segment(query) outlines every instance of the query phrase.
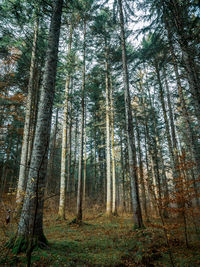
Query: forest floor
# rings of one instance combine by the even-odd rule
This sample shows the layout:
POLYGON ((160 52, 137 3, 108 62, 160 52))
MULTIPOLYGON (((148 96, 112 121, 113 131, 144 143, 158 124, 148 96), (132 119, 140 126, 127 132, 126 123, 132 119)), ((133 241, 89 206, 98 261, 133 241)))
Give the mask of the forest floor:
MULTIPOLYGON (((66 221, 58 221, 52 213, 45 214, 44 225, 45 234, 49 242, 49 246, 43 250, 39 249, 35 250, 32 254, 32 266, 51 266, 55 267, 66 266, 150 266, 171 266, 169 257, 169 253, 164 236, 163 230, 159 222, 155 221, 154 224, 146 224, 146 228, 142 230, 133 230, 133 225, 131 215, 126 215, 107 218, 103 214, 99 213, 92 211, 87 211, 84 216, 84 224, 80 226, 68 223, 74 218, 72 213, 66 221)), ((200 243, 196 235, 190 235, 189 239, 190 243, 190 248, 186 248, 184 241, 179 232, 170 231, 168 235, 175 265, 173 266, 200 266, 200 243)), ((6 228, 0 228, 0 240, 1 244, 0 251, 0 266, 26 266, 27 259, 25 254, 13 255, 11 251, 6 249, 4 246, 5 241, 16 227, 11 222, 6 228)))

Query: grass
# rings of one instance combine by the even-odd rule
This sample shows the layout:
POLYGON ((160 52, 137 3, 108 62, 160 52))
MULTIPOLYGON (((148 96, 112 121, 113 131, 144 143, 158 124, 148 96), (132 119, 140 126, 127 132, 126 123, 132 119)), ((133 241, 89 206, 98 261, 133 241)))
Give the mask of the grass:
MULTIPOLYGON (((32 266, 50 266, 54 267, 67 266, 121 266, 170 266, 168 251, 163 235, 162 229, 159 229, 149 224, 145 229, 139 230, 133 230, 133 226, 131 217, 113 217, 109 218, 102 216, 89 215, 84 218, 86 223, 81 226, 74 224, 68 225, 72 218, 72 216, 66 221, 62 221, 56 220, 56 216, 54 217, 50 214, 46 214, 44 224, 44 228, 45 234, 49 242, 49 247, 43 250, 39 249, 32 252, 32 266)), ((200 266, 200 256, 199 241, 193 242, 191 248, 187 251, 184 242, 178 242, 174 236, 170 236, 170 240, 176 265, 181 267, 192 266, 200 266)), ((25 254, 13 255, 11 252, 4 249, 0 259, 0 266, 26 266, 27 259, 25 254)))

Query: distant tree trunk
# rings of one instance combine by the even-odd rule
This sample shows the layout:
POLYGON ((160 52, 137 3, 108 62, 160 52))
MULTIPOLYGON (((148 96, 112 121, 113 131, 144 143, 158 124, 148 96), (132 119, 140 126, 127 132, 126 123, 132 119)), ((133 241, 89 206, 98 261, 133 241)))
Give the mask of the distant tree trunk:
MULTIPOLYGON (((153 169, 151 165, 151 162, 149 161, 149 157, 148 157, 150 153, 147 152, 149 152, 148 150, 150 149, 147 140, 147 132, 145 127, 145 158, 147 173, 147 183, 149 195, 149 206, 150 206, 152 210, 153 208, 157 216, 158 213, 156 201, 156 195, 155 190, 152 185, 153 185, 153 169), (148 144, 148 148, 147 149, 147 144, 148 144)), ((153 212, 152 213, 153 215, 153 212)))
POLYGON ((35 133, 36 128, 37 114, 38 110, 39 94, 39 90, 41 85, 40 82, 40 74, 37 66, 35 69, 34 90, 34 92, 32 100, 31 115, 31 120, 30 118, 31 123, 29 131, 29 143, 27 159, 26 177, 28 177, 29 168, 31 159, 33 146, 35 133))
POLYGON ((28 93, 26 103, 26 111, 24 127, 23 139, 21 153, 20 167, 19 174, 19 178, 18 182, 16 200, 17 204, 18 214, 21 210, 25 193, 25 189, 26 173, 27 167, 28 151, 30 136, 31 119, 33 96, 34 75, 36 60, 36 55, 37 45, 39 26, 39 17, 40 16, 36 15, 34 29, 34 34, 33 38, 32 51, 30 69, 29 74, 28 93))
POLYGON ((47 242, 43 232, 43 209, 44 199, 45 179, 47 168, 47 160, 51 123, 52 109, 54 97, 54 91, 56 72, 58 52, 59 37, 60 31, 62 7, 63 1, 61 0, 56 0, 54 3, 54 8, 51 20, 49 33, 48 44, 45 67, 44 71, 43 84, 41 91, 35 136, 31 161, 25 197, 18 227, 18 231, 14 245, 18 251, 25 249, 30 246, 30 239, 39 245, 41 245, 47 242))
MULTIPOLYGON (((179 72, 173 45, 171 38, 170 32, 168 30, 168 36, 170 47, 170 51, 172 56, 174 71, 176 79, 178 93, 180 101, 182 114, 183 118, 185 122, 186 129, 184 133, 185 138, 190 151, 191 151, 192 156, 196 164, 195 168, 196 178, 197 180, 200 174, 200 148, 199 144, 197 140, 197 136, 196 136, 192 126, 191 123, 192 120, 188 112, 185 99, 184 97, 183 90, 181 83, 179 72)), ((199 203, 198 196, 197 198, 197 205, 199 203)))
POLYGON ((169 22, 174 22, 173 23, 177 34, 177 40, 179 44, 182 51, 184 65, 188 78, 188 80, 192 97, 194 101, 194 105, 198 121, 200 122, 200 88, 199 84, 200 84, 199 70, 195 57, 198 56, 198 52, 194 46, 192 46, 188 38, 191 33, 187 24, 189 15, 188 16, 188 11, 182 7, 182 4, 177 0, 173 0, 169 7, 171 10, 173 15, 173 19, 174 20, 170 21, 169 20, 168 16, 166 16, 165 21, 166 28, 170 31, 170 26, 169 22))
POLYGON ((1 180, 0 195, 1 196, 5 193, 7 182, 7 178, 9 166, 10 155, 12 144, 12 140, 10 136, 8 138, 8 143, 6 151, 6 159, 4 163, 3 164, 1 180))
POLYGON ((86 19, 84 19, 84 31, 83 36, 84 40, 83 47, 83 61, 82 80, 82 86, 81 113, 81 123, 80 142, 79 161, 78 179, 78 183, 77 202, 77 216, 76 218, 77 222, 81 223, 82 221, 82 211, 83 191, 83 155, 84 127, 85 104, 85 78, 86 68, 85 70, 86 64, 86 27, 87 29, 86 19))
MULTIPOLYGON (((72 190, 72 186, 71 173, 71 162, 72 146, 72 99, 70 102, 70 106, 69 110, 70 118, 68 130, 68 140, 67 149, 68 153, 67 158, 67 191, 69 194, 72 190)), ((73 87, 73 81, 72 83, 72 89, 73 87)))
POLYGON ((106 42, 106 39, 105 42, 105 72, 106 78, 105 76, 106 92, 106 170, 107 186, 107 190, 106 209, 106 213, 109 217, 110 216, 112 211, 111 202, 111 164, 110 145, 110 103, 109 96, 110 92, 109 88, 109 84, 108 65, 108 50, 106 42))
POLYGON ((113 92, 112 81, 112 77, 110 74, 110 107, 111 129, 111 139, 112 157, 112 193, 112 213, 115 215, 117 215, 117 189, 116 176, 115 159, 115 152, 114 141, 115 143, 114 136, 114 109, 113 92))
POLYGON ((123 68, 124 90, 125 104, 126 126, 128 144, 129 166, 130 177, 131 187, 132 207, 133 209, 133 218, 135 226, 139 228, 143 227, 143 223, 141 210, 139 197, 138 186, 137 168, 136 157, 136 152, 134 140, 135 140, 133 129, 132 112, 131 104, 130 99, 129 84, 128 69, 127 65, 126 46, 125 40, 124 23, 123 11, 122 4, 122 0, 118 0, 118 3, 120 12, 120 16, 121 38, 121 44, 122 54, 123 68))
MULTIPOLYGON (((178 152, 176 147, 173 148, 169 125, 166 108, 165 103, 163 86, 162 85, 159 68, 159 67, 156 61, 155 64, 155 68, 157 76, 159 87, 160 98, 164 117, 165 125, 165 129, 167 138, 169 154, 170 156, 170 160, 172 168, 173 178, 173 182, 175 186, 175 188, 177 192, 179 191, 178 186, 177 180, 180 175, 179 165, 178 158, 178 152)), ((176 145, 175 137, 174 135, 174 141, 176 145)))
POLYGON ((123 208, 122 212, 126 212, 126 200, 125 193, 126 195, 125 190, 126 192, 125 187, 125 178, 124 163, 124 155, 123 150, 122 139, 122 135, 123 133, 121 128, 120 141, 120 158, 121 164, 122 180, 122 192, 123 196, 122 197, 123 205, 122 209, 123 208))
POLYGON ((148 221, 149 219, 147 207, 146 191, 145 188, 144 174, 143 165, 142 154, 140 138, 141 138, 140 133, 139 127, 138 124, 137 114, 135 114, 135 124, 137 136, 138 149, 139 165, 139 172, 141 188, 141 195, 143 211, 145 215, 146 220, 148 221))
MULTIPOLYGON (((64 115, 63 122, 62 137, 62 141, 61 160, 61 167, 60 186, 60 196, 59 205, 58 218, 63 219, 65 219, 65 215, 66 197, 66 171, 66 165, 67 145, 67 137, 68 117, 68 108, 69 92, 69 88, 71 76, 68 72, 66 79, 65 88, 65 96, 64 115)), ((73 27, 71 23, 70 28, 70 32, 68 48, 68 57, 70 56, 71 52, 72 39, 73 27)))
MULTIPOLYGON (((86 111, 85 114, 85 131, 84 146, 84 161, 83 180, 84 181, 83 186, 83 202, 85 206, 86 203, 86 186, 87 172, 86 174, 87 168, 87 139, 86 124, 86 111)), ((86 106, 85 107, 86 109, 86 106)))
POLYGON ((47 194, 51 192, 52 188, 54 188, 55 184, 53 182, 54 159, 55 153, 56 144, 56 140, 58 128, 58 114, 59 110, 57 107, 56 112, 56 117, 54 129, 53 133, 51 146, 50 150, 50 154, 48 164, 48 170, 47 179, 46 188, 47 194))
POLYGON ((72 191, 74 196, 75 196, 76 190, 76 188, 75 183, 76 185, 75 178, 76 163, 77 159, 77 144, 78 128, 78 117, 76 117, 75 130, 75 134, 74 141, 75 139, 74 146, 74 154, 73 158, 74 162, 73 163, 72 178, 72 191))
MULTIPOLYGON (((156 117, 155 110, 152 103, 149 89, 147 84, 147 88, 150 103, 151 113, 151 117, 153 124, 151 128, 152 132, 150 136, 149 125, 148 127, 149 121, 149 117, 148 119, 144 100, 144 97, 142 100, 143 109, 145 117, 145 128, 148 147, 148 149, 150 157, 151 173, 151 179, 152 177, 151 184, 151 190, 155 199, 155 201, 158 200, 158 203, 161 208, 162 203, 161 188, 161 178, 159 166, 159 154, 158 143, 157 141, 159 137, 157 130, 157 121, 156 117)), ((143 94, 144 94, 144 90, 142 82, 140 82, 140 89, 143 94)))

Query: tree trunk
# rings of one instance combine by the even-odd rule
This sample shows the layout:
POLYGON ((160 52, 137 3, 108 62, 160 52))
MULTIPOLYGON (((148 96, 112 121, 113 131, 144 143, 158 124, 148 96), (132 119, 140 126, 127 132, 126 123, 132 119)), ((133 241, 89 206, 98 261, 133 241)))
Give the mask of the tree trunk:
POLYGON ((76 119, 75 130, 75 134, 74 141, 75 139, 74 146, 75 144, 74 151, 74 155, 73 160, 74 160, 73 164, 72 177, 72 191, 74 196, 75 196, 76 188, 75 176, 77 156, 77 144, 78 128, 78 116, 76 119))
MULTIPOLYGON (((68 130, 68 140, 67 149, 68 153, 67 158, 67 191, 69 194, 72 190, 72 186, 71 173, 71 157, 72 151, 71 153, 72 149, 72 99, 70 102, 69 114, 70 112, 70 118, 68 130)), ((73 88, 73 79, 72 81, 72 90, 73 88)))
MULTIPOLYGON (((176 60, 176 55, 175 57, 174 49, 169 30, 168 31, 168 36, 170 47, 170 51, 172 56, 174 71, 176 79, 178 93, 181 105, 181 109, 183 118, 185 122, 186 129, 184 133, 187 145, 190 148, 188 149, 191 153, 192 157, 196 164, 196 166, 194 166, 194 168, 196 175, 196 179, 198 179, 200 174, 200 149, 199 144, 197 140, 197 136, 195 134, 192 126, 191 123, 192 120, 188 112, 185 99, 184 97, 183 90, 181 83, 178 67, 176 60)), ((197 195, 196 202, 197 200, 197 205, 199 205, 199 199, 197 195)))
POLYGON ((139 165, 139 172, 141 188, 141 195, 143 211, 145 215, 145 217, 147 221, 149 220, 147 208, 146 192, 145 187, 144 174, 143 165, 142 154, 140 138, 141 138, 138 124, 137 115, 136 113, 135 115, 135 124, 137 136, 138 149, 139 165))
POLYGON ((137 168, 136 157, 136 152, 134 140, 135 140, 133 129, 132 112, 131 103, 130 101, 129 82, 127 63, 126 49, 125 38, 124 25, 124 21, 122 5, 122 0, 118 0, 118 3, 120 12, 120 16, 121 38, 122 59, 123 63, 123 75, 124 85, 125 93, 124 91, 125 103, 126 126, 127 136, 128 145, 129 165, 130 178, 131 186, 132 208, 133 208, 133 218, 135 226, 140 228, 143 227, 143 223, 141 210, 139 197, 138 186, 137 168))
POLYGON ((37 45, 39 26, 39 17, 40 16, 36 15, 34 29, 34 34, 32 48, 31 62, 29 74, 28 92, 26 104, 26 111, 24 127, 23 139, 21 153, 20 167, 19 174, 19 179, 17 189, 17 193, 16 198, 18 213, 21 211, 22 206, 25 193, 25 186, 26 175, 27 165, 28 151, 30 135, 31 118, 33 97, 34 71, 35 71, 36 55, 37 45))
MULTIPOLYGON (((159 68, 157 63, 155 60, 155 68, 157 76, 157 81, 158 79, 160 97, 165 124, 165 129, 167 138, 169 154, 170 156, 170 162, 172 167, 173 181, 175 188, 176 192, 179 193, 180 193, 180 184, 177 179, 180 178, 180 172, 178 158, 178 153, 177 148, 172 146, 172 140, 171 138, 169 124, 166 109, 164 95, 164 93, 161 80, 159 68)), ((174 142, 176 145, 176 138, 174 135, 174 142)), ((181 208, 181 203, 177 203, 177 206, 178 204, 181 208)))
POLYGON ((56 144, 56 140, 58 128, 58 113, 59 109, 57 107, 56 112, 56 117, 54 129, 52 139, 53 139, 51 144, 50 153, 48 164, 48 170, 47 179, 46 188, 47 194, 51 192, 52 188, 53 188, 57 185, 55 183, 54 185, 53 176, 54 164, 54 160, 56 144))
POLYGON ((18 226, 18 230, 15 245, 18 252, 23 249, 25 249, 30 246, 30 239, 39 245, 47 242, 43 232, 43 209, 44 199, 45 179, 47 168, 47 159, 49 143, 51 123, 52 109, 54 97, 54 92, 56 73, 60 29, 62 8, 63 0, 55 0, 54 10, 52 15, 49 33, 47 53, 44 73, 43 84, 41 91, 35 136, 31 161, 25 197, 20 219, 18 226))
MULTIPOLYGON (((87 139, 86 124, 86 111, 85 114, 85 131, 84 146, 84 163, 83 178, 84 183, 83 184, 83 202, 85 206, 86 204, 86 184, 87 172, 86 174, 87 168, 87 139)), ((85 107, 86 109, 86 106, 85 107)))
POLYGON ((123 201, 122 199, 123 203, 123 208, 122 212, 126 212, 126 203, 125 190, 126 192, 125 187, 125 177, 124 162, 124 156, 122 142, 122 135, 123 133, 121 128, 120 141, 120 156, 121 164, 122 180, 122 191, 123 195, 122 197, 123 201))
POLYGON ((112 77, 110 74, 110 107, 111 115, 110 113, 111 123, 111 139, 112 157, 112 193, 112 211, 113 215, 117 215, 117 189, 116 176, 115 159, 115 151, 114 142, 115 144, 114 135, 114 109, 113 92, 112 81, 112 77))
POLYGON ((105 72, 106 78, 105 76, 106 92, 106 171, 107 189, 106 210, 106 215, 109 216, 110 216, 112 211, 111 202, 111 164, 110 145, 110 105, 109 96, 110 92, 109 87, 108 65, 108 50, 106 42, 106 39, 105 42, 105 72))
POLYGON ((85 75, 86 69, 85 71, 86 59, 86 27, 87 27, 86 23, 86 19, 84 19, 84 31, 83 36, 84 34, 83 53, 83 62, 82 81, 82 90, 81 109, 81 125, 80 142, 79 161, 78 179, 78 183, 77 202, 77 215, 76 219, 78 223, 81 223, 82 221, 82 211, 83 191, 83 153, 84 133, 84 126, 85 104, 85 75))
MULTIPOLYGON (((66 165, 67 145, 67 137, 68 117, 68 108, 69 92, 69 88, 71 76, 70 73, 68 73, 66 78, 65 91, 65 97, 64 114, 63 123, 62 136, 62 140, 61 159, 61 167, 60 186, 60 196, 59 205, 58 218, 63 219, 65 219, 66 198, 66 172, 66 165)), ((70 28, 70 32, 68 48, 68 57, 69 57, 71 53, 72 37, 73 29, 71 23, 70 28)))
POLYGON ((170 35, 172 35, 170 28, 171 27, 170 22, 172 22, 177 34, 177 40, 180 46, 182 52, 185 70, 186 70, 191 93, 194 103, 195 110, 198 121, 200 121, 200 89, 199 85, 200 83, 198 66, 197 66, 195 57, 198 55, 198 51, 196 51, 196 48, 189 43, 189 38, 188 38, 191 33, 188 29, 186 24, 188 21, 188 11, 182 7, 178 0, 174 0, 170 2, 172 3, 167 3, 167 8, 171 9, 173 19, 169 21, 168 15, 166 11, 168 9, 165 9, 164 18, 165 26, 169 33, 170 30, 170 35))

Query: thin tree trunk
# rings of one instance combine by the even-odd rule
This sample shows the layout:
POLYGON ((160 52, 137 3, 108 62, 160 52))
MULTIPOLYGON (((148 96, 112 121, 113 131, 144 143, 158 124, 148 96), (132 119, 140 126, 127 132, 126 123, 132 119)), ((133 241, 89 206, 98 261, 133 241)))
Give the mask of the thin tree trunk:
POLYGON ((110 105, 109 96, 110 92, 109 88, 109 84, 108 65, 108 50, 106 40, 105 41, 105 72, 106 78, 105 76, 106 90, 106 171, 107 189, 106 210, 107 217, 108 216, 110 216, 112 211, 111 200, 111 164, 110 145, 110 105))
POLYGON ((136 152, 134 140, 135 140, 133 128, 132 113, 130 97, 129 86, 129 81, 127 64, 126 47, 125 38, 124 25, 124 21, 122 4, 122 0, 118 0, 118 3, 120 12, 120 16, 121 38, 121 46, 122 52, 123 70, 124 88, 125 106, 126 124, 127 138, 128 144, 129 166, 130 177, 131 187, 132 206, 133 210, 133 218, 135 226, 140 228, 143 227, 143 223, 141 210, 139 197, 138 186, 137 168, 136 157, 136 152))
MULTIPOLYGON (((69 72, 66 77, 65 92, 65 96, 64 115, 63 122, 62 137, 62 141, 61 160, 61 167, 60 186, 60 196, 59 205, 58 218, 63 219, 65 219, 66 198, 66 172, 66 165, 67 145, 67 137, 68 117, 68 108, 69 92, 69 88, 71 76, 69 72)), ((68 56, 70 56, 71 52, 73 28, 72 24, 70 24, 70 32, 68 48, 68 56)))
POLYGON ((77 203, 77 215, 76 219, 78 223, 81 223, 82 221, 82 211, 83 191, 83 155, 84 127, 85 104, 85 77, 86 69, 85 71, 86 59, 86 29, 87 25, 86 23, 86 19, 84 19, 84 31, 83 36, 84 34, 83 53, 83 62, 82 81, 82 90, 81 109, 81 125, 80 142, 79 161, 78 181, 77 203))
POLYGON ((30 135, 31 118, 31 114, 32 110, 31 110, 33 98, 34 70, 35 70, 37 45, 39 26, 39 17, 40 16, 36 15, 34 29, 34 34, 32 47, 32 51, 30 68, 29 75, 28 92, 26 104, 26 111, 24 127, 23 139, 21 153, 20 167, 19 174, 19 179, 17 189, 16 199, 18 212, 16 213, 19 213, 22 207, 24 197, 25 193, 25 186, 26 175, 27 165, 28 151, 30 135))
MULTIPOLYGON (((71 172, 71 157, 72 151, 71 153, 72 147, 72 99, 70 102, 69 114, 70 112, 70 120, 68 130, 68 140, 67 149, 68 153, 67 158, 68 159, 67 162, 67 191, 68 193, 72 191, 72 187, 71 172)), ((73 89, 73 79, 72 82, 72 86, 71 84, 72 89, 71 92, 73 89)))
POLYGON ((124 156, 122 142, 122 130, 121 128, 120 141, 120 151, 121 156, 120 158, 121 162, 122 178, 122 188, 123 198, 122 196, 123 200, 123 208, 122 212, 124 212, 125 211, 126 213, 126 200, 125 193, 126 195, 125 190, 125 178, 124 163, 124 156))
POLYGON ((136 113, 135 115, 135 124, 137 136, 138 149, 139 165, 139 172, 141 188, 141 197, 142 201, 143 211, 145 215, 146 220, 149 221, 147 206, 146 193, 145 187, 144 174, 143 165, 142 154, 140 138, 141 138, 138 124, 137 115, 136 113))
POLYGON ((85 115, 85 128, 84 126, 85 130, 84 147, 84 161, 83 180, 84 181, 83 186, 83 202, 85 206, 86 204, 86 184, 87 180, 86 182, 87 175, 86 170, 87 172, 87 139, 86 124, 86 112, 85 115))
POLYGON ((78 116, 76 119, 75 130, 75 134, 74 141, 75 139, 74 146, 75 146, 74 149, 74 160, 73 164, 72 179, 72 191, 74 196, 75 196, 76 188, 75 175, 77 156, 77 144, 78 128, 78 116))
POLYGON ((59 108, 57 108, 56 111, 56 117, 54 129, 53 134, 53 139, 51 145, 50 154, 48 164, 48 168, 47 181, 46 188, 47 194, 50 193, 52 188, 54 188, 53 177, 54 163, 53 165, 54 160, 56 144, 56 140, 58 128, 58 116, 59 108))
POLYGON ((115 159, 115 151, 114 142, 115 144, 114 135, 114 109, 113 92, 112 81, 112 77, 110 74, 110 107, 111 115, 110 113, 111 123, 111 139, 112 157, 112 213, 115 215, 117 215, 117 189, 116 176, 115 159))
MULTIPOLYGON (((168 36, 170 47, 170 51, 172 56, 174 71, 176 79, 177 84, 178 94, 180 99, 182 115, 185 122, 186 130, 184 135, 185 135, 186 142, 189 147, 189 151, 193 152, 192 153, 192 157, 193 157, 196 164, 194 168, 196 173, 196 177, 198 180, 200 173, 200 152, 199 144, 197 140, 197 137, 194 132, 193 128, 191 124, 192 119, 191 119, 187 109, 186 102, 184 97, 183 90, 181 83, 178 67, 176 60, 176 55, 175 57, 174 49, 169 30, 168 32, 168 36)), ((199 199, 200 198, 196 197, 197 205, 200 205, 199 203, 199 199)))

